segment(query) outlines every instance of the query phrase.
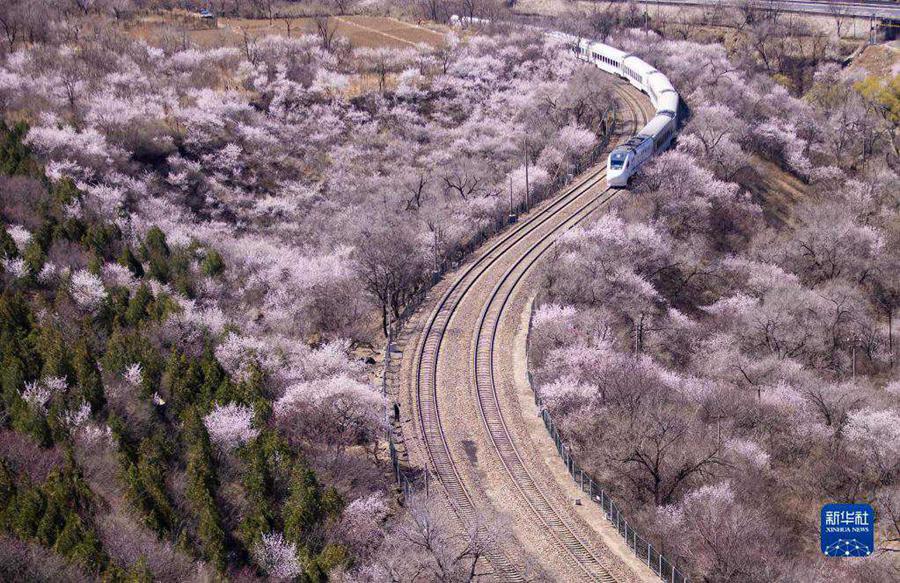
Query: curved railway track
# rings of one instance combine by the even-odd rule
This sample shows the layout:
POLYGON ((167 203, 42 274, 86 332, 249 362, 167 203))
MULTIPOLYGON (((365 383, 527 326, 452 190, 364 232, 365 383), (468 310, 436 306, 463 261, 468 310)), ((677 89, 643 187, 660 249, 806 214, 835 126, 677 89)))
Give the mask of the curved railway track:
MULTIPOLYGON (((479 415, 493 449, 534 521, 549 535, 556 549, 570 559, 585 580, 611 582, 615 580, 606 567, 598 550, 539 487, 516 444, 500 405, 494 374, 495 344, 499 319, 513 290, 561 233, 584 220, 595 210, 615 197, 618 191, 596 187, 606 177, 604 169, 592 171, 543 208, 502 235, 458 275, 427 318, 416 349, 414 367, 414 391, 419 427, 431 471, 439 480, 453 510, 466 526, 478 528, 480 516, 472 485, 468 485, 455 459, 442 422, 438 391, 438 368, 442 350, 451 321, 463 300, 477 285, 485 285, 485 275, 512 262, 491 292, 477 322, 472 359, 473 382, 479 415)), ((525 581, 522 569, 498 546, 491 546, 485 553, 499 578, 510 581, 525 581)), ((618 85, 617 90, 631 117, 627 124, 632 132, 653 115, 628 88, 618 85)))

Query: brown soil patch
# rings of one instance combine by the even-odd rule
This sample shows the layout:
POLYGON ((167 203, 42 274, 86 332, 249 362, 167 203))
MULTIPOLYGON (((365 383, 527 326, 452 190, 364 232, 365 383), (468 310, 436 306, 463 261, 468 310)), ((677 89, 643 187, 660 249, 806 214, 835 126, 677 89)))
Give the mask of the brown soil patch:
MULTIPOLYGON (((221 18, 214 20, 203 20, 185 11, 172 11, 164 14, 148 16, 127 23, 123 26, 130 36, 142 39, 151 44, 158 45, 175 41, 207 48, 226 46, 241 46, 245 37, 258 38, 270 35, 291 36, 317 33, 314 19, 307 17, 264 19, 234 18, 221 18)), ((410 23, 387 17, 357 16, 329 17, 329 25, 335 28, 337 36, 345 39, 354 47, 375 47, 407 48, 423 44, 435 46, 443 42, 444 33, 421 24, 410 23)))
POLYGON ((888 79, 900 73, 900 40, 889 43, 868 46, 854 60, 852 64, 848 67, 848 71, 853 72, 861 70, 867 75, 874 75, 883 79, 888 79))

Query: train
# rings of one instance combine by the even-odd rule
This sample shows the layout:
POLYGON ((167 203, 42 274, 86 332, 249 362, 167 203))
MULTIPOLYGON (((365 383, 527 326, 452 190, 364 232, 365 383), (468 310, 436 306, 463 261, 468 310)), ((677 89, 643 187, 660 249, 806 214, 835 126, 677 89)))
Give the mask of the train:
POLYGON ((590 63, 607 72, 621 77, 648 96, 657 113, 639 132, 612 150, 607 159, 607 186, 612 187, 626 187, 631 176, 635 174, 639 167, 654 155, 670 146, 677 133, 680 97, 668 78, 652 66, 635 56, 605 44, 559 32, 547 33, 563 41, 580 59, 590 63))
MULTIPOLYGON (((578 58, 594 65, 606 72, 619 76, 647 95, 656 110, 655 116, 639 131, 625 142, 615 147, 608 156, 606 180, 608 187, 623 188, 642 165, 655 154, 669 148, 678 131, 680 97, 668 78, 652 66, 636 56, 600 42, 557 31, 544 33, 561 41, 573 51, 578 58)), ((489 24, 491 20, 478 18, 462 17, 454 14, 450 20, 451 25, 458 27, 476 24, 489 24)))

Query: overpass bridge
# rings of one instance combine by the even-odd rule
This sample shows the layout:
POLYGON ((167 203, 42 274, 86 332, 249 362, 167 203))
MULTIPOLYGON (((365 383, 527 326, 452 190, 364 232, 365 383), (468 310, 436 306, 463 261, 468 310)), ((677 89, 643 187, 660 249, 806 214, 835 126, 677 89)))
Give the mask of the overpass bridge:
POLYGON ((640 5, 661 5, 709 7, 728 7, 737 8, 750 7, 763 10, 767 9, 783 12, 803 13, 834 16, 838 15, 853 17, 900 21, 900 3, 895 0, 870 0, 844 1, 806 0, 787 1, 779 0, 639 0, 640 5))
POLYGON ((720 7, 742 9, 748 8, 814 15, 829 16, 839 18, 858 18, 872 20, 872 30, 876 33, 878 28, 883 29, 887 40, 893 40, 900 31, 900 2, 896 0, 855 0, 851 1, 831 0, 796 0, 792 1, 778 0, 639 0, 639 4, 645 7, 656 5, 661 6, 720 7))

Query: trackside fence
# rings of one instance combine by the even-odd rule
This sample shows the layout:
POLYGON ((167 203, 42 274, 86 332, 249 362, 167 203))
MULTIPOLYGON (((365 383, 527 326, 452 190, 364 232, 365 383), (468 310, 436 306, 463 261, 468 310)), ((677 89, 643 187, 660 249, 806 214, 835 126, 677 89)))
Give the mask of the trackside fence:
MULTIPOLYGON (((603 487, 581 468, 572 454, 570 446, 566 442, 534 386, 533 379, 529 370, 528 379, 534 395, 534 399, 546 428, 568 472, 580 490, 602 509, 607 519, 616 529, 636 556, 664 581, 672 583, 688 583, 689 579, 668 559, 647 540, 639 535, 603 487)), ((528 336, 530 341, 531 324, 534 312, 534 304, 532 304, 532 318, 529 322, 528 336)))
POLYGON ((410 495, 413 489, 415 478, 414 474, 402 464, 397 447, 400 431, 398 422, 396 429, 393 423, 399 420, 391 421, 391 400, 389 388, 389 380, 392 368, 392 355, 393 345, 392 338, 389 331, 384 354, 381 388, 382 394, 385 399, 384 420, 385 438, 388 444, 388 449, 393 476, 401 491, 402 495, 406 497, 410 495))
POLYGON ((541 415, 545 425, 570 475, 579 487, 592 501, 600 506, 609 522, 616 528, 634 554, 665 581, 673 583, 687 583, 688 579, 675 565, 653 547, 651 543, 639 535, 603 488, 596 483, 591 476, 582 469, 571 454, 570 449, 557 429, 547 409, 543 407, 540 397, 535 392, 535 402, 541 409, 541 415))

